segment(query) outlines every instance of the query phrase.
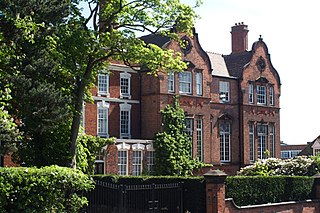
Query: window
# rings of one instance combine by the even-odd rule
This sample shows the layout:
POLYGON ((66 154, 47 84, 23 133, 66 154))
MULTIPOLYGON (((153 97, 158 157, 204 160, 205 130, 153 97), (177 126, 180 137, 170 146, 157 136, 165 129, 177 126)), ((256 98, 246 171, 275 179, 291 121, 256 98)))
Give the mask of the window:
POLYGON ((127 104, 120 104, 120 138, 127 138, 127 139, 131 138, 131 130, 130 119, 131 105, 127 104))
MULTIPOLYGON (((193 118, 185 118, 185 123, 186 127, 185 132, 190 136, 191 148, 193 144, 193 118)), ((192 148, 191 149, 191 156, 192 154, 192 148)))
POLYGON ((192 73, 188 71, 184 71, 184 72, 179 73, 179 81, 180 93, 185 94, 192 94, 192 73))
POLYGON ((149 175, 152 175, 154 171, 154 165, 155 155, 155 151, 153 150, 147 150, 147 170, 149 175))
POLYGON ((258 159, 261 159, 266 158, 265 153, 267 149, 268 128, 267 124, 261 124, 261 123, 257 125, 258 139, 258 159))
POLYGON ((133 165, 132 170, 133 168, 132 173, 133 176, 137 176, 141 175, 142 171, 142 151, 138 150, 134 150, 132 154, 133 154, 132 159, 132 167, 133 165))
POLYGON ((220 144, 220 158, 221 162, 230 162, 230 123, 228 122, 223 122, 219 123, 220 144))
POLYGON ((281 151, 281 158, 285 159, 289 158, 289 151, 281 151))
POLYGON ((255 144, 254 129, 254 125, 255 124, 251 123, 249 125, 249 132, 250 148, 250 161, 253 162, 255 161, 255 150, 254 152, 255 148, 255 144))
POLYGON ((202 73, 197 72, 196 75, 196 94, 198 95, 202 95, 202 73))
POLYGON ((128 175, 128 150, 130 149, 130 145, 128 144, 122 143, 117 145, 118 153, 118 175, 128 175))
POLYGON ((105 164, 104 155, 103 151, 102 151, 98 153, 96 157, 95 163, 94 174, 105 174, 105 164))
POLYGON ((168 72, 168 92, 173 93, 175 91, 174 86, 174 72, 170 72, 169 74, 168 72))
POLYGON ((257 88, 257 103, 260 104, 265 105, 266 103, 266 87, 264 86, 258 85, 257 88))
POLYGON ((275 157, 274 153, 275 145, 275 128, 274 124, 270 124, 269 126, 270 132, 269 130, 270 142, 270 147, 269 149, 270 153, 270 157, 275 157))
POLYGON ((120 98, 131 98, 130 93, 130 82, 131 74, 127 73, 120 73, 120 98))
POLYGON ((271 86, 269 89, 269 94, 270 102, 270 106, 274 106, 274 87, 271 86))
POLYGON ((82 131, 85 132, 85 102, 83 102, 82 106, 81 115, 80 122, 80 126, 82 131))
POLYGON ((108 113, 109 103, 102 101, 97 103, 98 109, 98 135, 101 136, 108 136, 108 113))
POLYGON ((220 102, 229 102, 229 82, 225 82, 221 81, 219 82, 220 102))
POLYGON ((203 161, 204 157, 203 156, 203 142, 202 135, 203 129, 202 131, 203 126, 202 123, 202 119, 197 119, 196 121, 196 125, 197 141, 197 157, 199 161, 203 161))
POLYGON ((254 102, 254 86, 251 82, 249 85, 249 103, 253 104, 254 102))
POLYGON ((109 76, 108 74, 104 74, 100 73, 102 74, 98 74, 98 95, 109 95, 109 76))
POLYGON ((128 151, 126 150, 121 150, 119 151, 118 152, 118 174, 121 175, 127 175, 128 173, 128 166, 127 168, 128 162, 127 164, 128 158, 128 151))

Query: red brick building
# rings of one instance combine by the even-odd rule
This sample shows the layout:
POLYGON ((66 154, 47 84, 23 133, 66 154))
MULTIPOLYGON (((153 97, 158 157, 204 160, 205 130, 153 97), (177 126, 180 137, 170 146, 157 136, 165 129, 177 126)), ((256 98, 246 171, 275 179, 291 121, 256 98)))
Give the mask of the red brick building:
POLYGON ((180 103, 186 114, 186 132, 192 136, 192 156, 205 162, 213 164, 213 168, 219 168, 232 175, 242 166, 252 163, 258 159, 269 157, 280 157, 280 127, 279 102, 281 81, 278 74, 271 62, 267 46, 260 37, 248 51, 248 32, 247 25, 240 23, 232 27, 231 33, 232 41, 232 53, 228 55, 221 55, 203 51, 196 32, 192 36, 181 35, 188 45, 181 47, 178 43, 160 35, 148 35, 141 38, 147 43, 152 43, 164 48, 168 48, 182 53, 184 61, 188 62, 188 69, 181 73, 159 73, 158 77, 148 75, 143 72, 138 72, 121 64, 113 63, 109 68, 111 73, 100 73, 97 79, 97 87, 93 91, 94 104, 86 104, 84 112, 84 125, 86 133, 106 137, 112 136, 117 138, 116 144, 106 147, 97 160, 97 173, 115 173, 133 175, 139 175, 152 169, 155 154, 152 144, 155 134, 160 131, 162 122, 160 110, 172 102, 174 95, 180 95, 180 103))
POLYGON ((173 96, 180 95, 180 103, 186 114, 186 132, 192 136, 192 156, 206 163, 213 163, 213 168, 223 170, 229 174, 235 174, 240 167, 250 164, 259 159, 270 157, 280 157, 280 117, 279 113, 280 81, 279 75, 272 65, 267 46, 260 37, 248 51, 248 32, 247 25, 240 23, 231 28, 232 53, 228 55, 223 55, 207 52, 202 49, 195 31, 192 36, 180 35, 187 45, 183 47, 166 37, 158 35, 148 35, 141 38, 146 43, 152 43, 164 48, 168 48, 181 53, 184 61, 188 62, 188 69, 181 73, 159 73, 158 77, 148 75, 144 72, 134 70, 119 63, 112 63, 108 71, 101 71, 97 77, 97 87, 92 90, 94 103, 85 103, 83 113, 83 126, 86 133, 103 137, 117 137, 116 145, 106 146, 97 158, 96 165, 96 173, 110 173, 130 175, 138 175, 152 171, 155 154, 152 144, 155 134, 161 130, 162 121, 160 111, 168 104, 172 103, 173 96))

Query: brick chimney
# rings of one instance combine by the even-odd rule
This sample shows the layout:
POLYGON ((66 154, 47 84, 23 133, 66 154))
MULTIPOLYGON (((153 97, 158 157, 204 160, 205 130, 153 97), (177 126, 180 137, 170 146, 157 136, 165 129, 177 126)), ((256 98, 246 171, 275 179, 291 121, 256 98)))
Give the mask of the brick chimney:
POLYGON ((232 41, 232 53, 238 53, 245 52, 248 48, 248 35, 249 29, 248 31, 248 26, 242 22, 240 23, 236 23, 234 27, 233 25, 231 29, 232 41))

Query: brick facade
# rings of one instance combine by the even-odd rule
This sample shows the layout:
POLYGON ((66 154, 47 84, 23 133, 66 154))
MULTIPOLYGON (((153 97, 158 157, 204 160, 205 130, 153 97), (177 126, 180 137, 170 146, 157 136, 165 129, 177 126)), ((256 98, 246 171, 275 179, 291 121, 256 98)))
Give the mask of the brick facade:
MULTIPOLYGON (((220 169, 230 174, 235 174, 241 166, 247 165, 260 158, 265 158, 267 149, 275 157, 280 157, 280 118, 279 114, 280 80, 277 72, 272 66, 267 47, 261 38, 252 45, 252 50, 248 52, 247 47, 248 27, 241 23, 231 28, 233 52, 229 55, 219 56, 205 52, 199 44, 198 35, 194 32, 193 36, 179 35, 190 42, 189 49, 181 48, 178 43, 159 36, 146 36, 141 38, 147 43, 156 43, 163 48, 171 49, 182 54, 184 61, 188 62, 187 74, 188 80, 187 91, 181 91, 180 85, 184 78, 183 74, 174 73, 169 82, 169 74, 160 72, 157 77, 149 75, 143 72, 137 72, 113 61, 109 78, 109 93, 107 97, 98 94, 97 89, 93 89, 94 104, 86 103, 85 116, 85 129, 88 134, 97 135, 97 104, 102 101, 108 102, 108 136, 118 137, 118 143, 107 148, 104 153, 106 161, 105 173, 118 173, 118 160, 117 146, 122 144, 127 145, 127 173, 132 175, 132 145, 142 142, 144 149, 139 159, 146 163, 146 147, 151 145, 148 141, 144 144, 143 140, 152 140, 157 132, 161 131, 162 122, 160 111, 168 104, 172 103, 174 95, 180 95, 180 104, 189 120, 191 128, 189 132, 193 140, 193 157, 200 157, 206 163, 211 163, 214 169, 220 169), (130 105, 130 137, 125 139, 131 139, 125 143, 121 142, 120 127, 120 104, 130 105), (123 98, 120 94, 121 86, 120 79, 123 72, 130 73, 130 98, 123 98), (253 125, 253 137, 250 142, 250 130, 249 125, 253 125), (202 149, 197 142, 201 133, 202 149), (223 94, 223 84, 228 92, 223 94), (225 132, 221 134, 222 128, 226 128, 225 132), (260 88, 264 89, 261 96, 260 88), (249 89, 249 83, 254 86, 249 89), (201 78, 201 86, 198 85, 201 78), (249 92, 253 96, 249 98, 249 92), (270 86, 273 90, 271 95, 270 86)), ((206 172, 208 168, 197 172, 200 174, 206 172)))
MULTIPOLYGON (((104 148, 104 173, 118 173, 119 156, 117 151, 120 146, 126 147, 127 156, 121 159, 126 160, 127 174, 132 174, 133 168, 133 154, 138 154, 139 161, 146 162, 148 153, 152 148, 152 140, 157 132, 161 131, 162 125, 160 110, 172 103, 174 95, 180 95, 180 105, 184 110, 190 126, 189 132, 192 137, 193 145, 192 153, 195 158, 199 156, 203 162, 212 164, 214 169, 220 169, 229 174, 235 174, 241 166, 250 164, 259 158, 266 158, 267 149, 272 157, 280 157, 280 117, 279 113, 280 81, 279 75, 272 65, 267 47, 261 38, 252 45, 252 49, 248 52, 248 27, 241 22, 231 29, 233 52, 229 55, 221 55, 205 52, 200 45, 196 31, 192 36, 179 35, 189 43, 188 48, 183 48, 176 42, 162 36, 154 35, 141 37, 146 43, 154 43, 164 48, 171 49, 182 54, 184 61, 188 62, 188 69, 183 73, 174 73, 169 82, 169 74, 161 72, 155 77, 132 69, 113 60, 109 68, 110 72, 100 83, 107 85, 104 92, 98 91, 99 77, 97 77, 97 87, 92 89, 94 103, 85 103, 83 125, 86 133, 103 137, 114 137, 118 139, 116 144, 104 148), (133 152, 131 148, 141 143, 140 149, 141 153, 133 152), (121 134, 121 129, 126 132, 121 134), (102 135, 99 131, 104 131, 102 135)), ((144 169, 147 165, 141 165, 144 169)), ((205 169, 198 172, 206 172, 205 169)))

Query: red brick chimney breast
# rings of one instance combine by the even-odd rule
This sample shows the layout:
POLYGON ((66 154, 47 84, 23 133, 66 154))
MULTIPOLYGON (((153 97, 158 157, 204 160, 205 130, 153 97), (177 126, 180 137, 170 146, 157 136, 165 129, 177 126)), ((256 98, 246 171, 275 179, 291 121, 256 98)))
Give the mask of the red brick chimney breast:
POLYGON ((242 22, 240 23, 241 22, 237 23, 233 26, 231 27, 232 45, 232 53, 238 53, 245 52, 248 48, 248 35, 249 29, 248 31, 248 26, 246 25, 242 22))

